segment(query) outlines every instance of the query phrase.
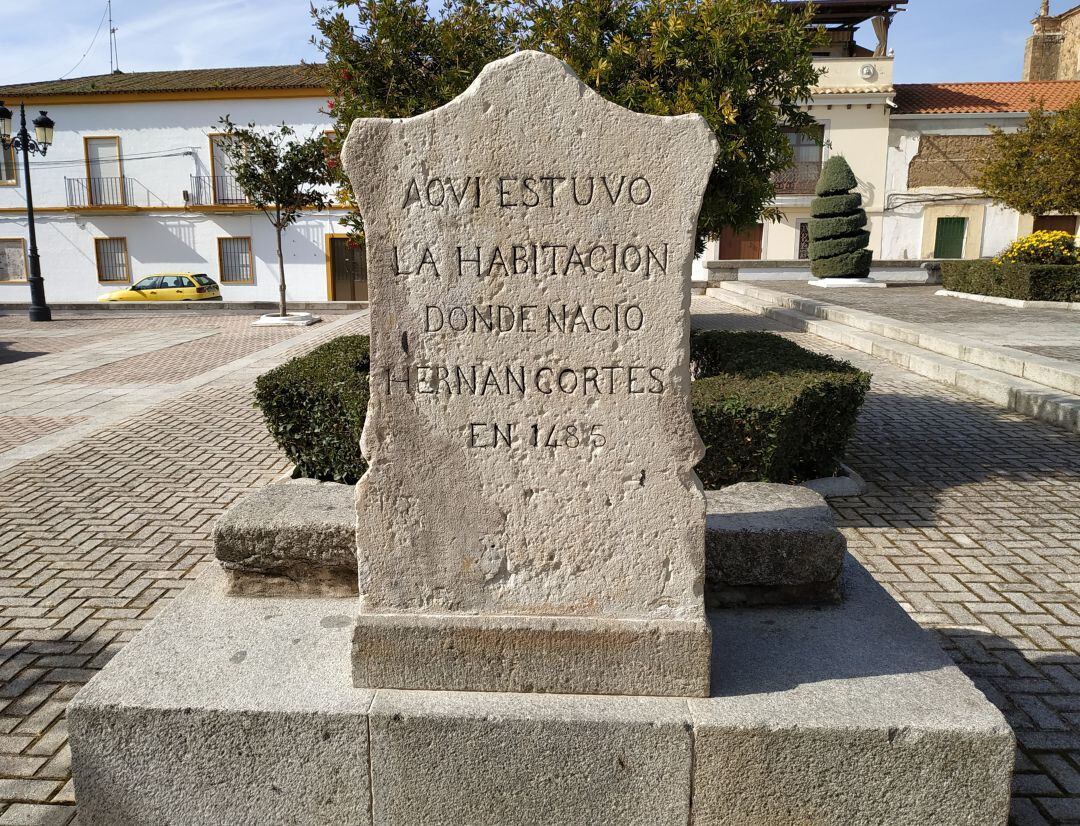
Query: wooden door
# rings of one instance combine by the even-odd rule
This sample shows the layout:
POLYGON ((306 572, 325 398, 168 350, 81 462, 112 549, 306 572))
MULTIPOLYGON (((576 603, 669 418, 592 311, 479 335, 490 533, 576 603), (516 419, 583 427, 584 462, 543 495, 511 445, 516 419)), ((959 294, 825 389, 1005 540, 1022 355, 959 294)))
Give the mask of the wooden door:
POLYGON ((1034 219, 1033 231, 1064 231, 1075 236, 1077 228, 1077 215, 1045 215, 1039 216, 1034 219))
POLYGON ((330 241, 331 291, 331 300, 344 301, 368 301, 368 291, 366 267, 366 254, 364 245, 350 245, 348 238, 332 237, 330 241))
POLYGON ((760 260, 762 251, 763 225, 757 224, 741 232, 736 232, 730 228, 725 228, 718 240, 718 260, 760 260))

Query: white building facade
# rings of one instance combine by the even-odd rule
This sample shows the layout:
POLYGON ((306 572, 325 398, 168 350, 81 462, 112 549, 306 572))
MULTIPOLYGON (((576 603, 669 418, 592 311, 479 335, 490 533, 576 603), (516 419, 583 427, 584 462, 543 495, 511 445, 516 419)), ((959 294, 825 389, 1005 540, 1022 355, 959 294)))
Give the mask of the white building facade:
POLYGON ((992 130, 1015 131, 1024 124, 1028 112, 1037 101, 1053 112, 1080 100, 1080 81, 1055 81, 1047 82, 919 84, 897 86, 896 109, 890 122, 882 257, 895 260, 972 259, 996 256, 1017 238, 1044 229, 1077 232, 1077 215, 1025 216, 985 198, 976 184, 979 169, 993 147, 992 130))
MULTIPOLYGON (((276 302, 279 289, 275 231, 263 213, 253 208, 236 186, 220 149, 214 148, 220 118, 228 114, 235 123, 272 127, 287 122, 300 136, 324 134, 332 129, 325 94, 310 67, 291 66, 126 74, 0 88, 0 98, 12 110, 25 101, 28 121, 44 108, 56 122, 55 139, 46 156, 30 156, 38 248, 49 302, 87 302, 147 275, 162 272, 204 272, 220 284, 224 301, 276 302)), ((339 223, 343 210, 306 214, 284 233, 283 250, 289 301, 364 300, 363 256, 345 242, 346 229, 339 223)), ((0 169, 0 303, 28 302, 26 192, 21 160, 6 154, 0 169)))

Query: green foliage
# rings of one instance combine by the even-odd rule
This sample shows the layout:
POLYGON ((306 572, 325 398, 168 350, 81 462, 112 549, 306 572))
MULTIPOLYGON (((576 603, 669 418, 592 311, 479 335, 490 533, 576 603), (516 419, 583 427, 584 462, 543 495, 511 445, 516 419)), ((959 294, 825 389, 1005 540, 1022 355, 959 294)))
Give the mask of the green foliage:
MULTIPOLYGON (((708 487, 749 480, 790 482, 832 474, 853 430, 855 418, 869 384, 869 375, 841 362, 806 350, 781 337, 764 332, 696 332, 691 339, 691 356, 698 379, 692 384, 693 415, 708 452, 696 471, 708 487)), ((270 433, 304 476, 353 484, 367 467, 358 449, 368 401, 369 350, 366 336, 340 337, 257 378, 256 403, 263 413, 270 433)))
POLYGON ((255 390, 255 404, 262 410, 269 432, 291 461, 296 463, 299 475, 327 481, 356 483, 366 466, 360 451, 360 439, 366 415, 369 393, 369 341, 367 336, 344 336, 335 339, 258 377, 255 390))
MULTIPOLYGON (((832 196, 848 194, 852 190, 856 188, 858 184, 857 180, 846 159, 841 156, 832 156, 823 165, 815 191, 818 196, 832 196)), ((859 204, 861 206, 861 195, 859 204)))
POLYGON ((712 331, 691 335, 691 358, 700 377, 692 384, 693 416, 707 451, 696 471, 708 489, 743 481, 767 481, 788 483, 832 475, 854 430, 856 418, 869 386, 870 376, 846 363, 804 349, 784 338, 769 333, 712 331))
POLYGON ((837 238, 850 238, 865 230, 867 218, 864 210, 860 209, 846 216, 827 217, 812 219, 808 222, 808 233, 811 241, 819 241, 837 238))
POLYGON ((862 206, 862 197, 859 193, 819 196, 811 201, 811 217, 826 218, 831 216, 855 212, 862 206))
POLYGON ((994 137, 994 147, 977 180, 978 186, 993 200, 1023 214, 1040 215, 1053 213, 1074 214, 1080 212, 1080 100, 1058 113, 1047 112, 1040 104, 1031 111, 1024 126, 1018 132, 1010 133, 991 126, 994 137))
MULTIPOLYGON (((812 65, 812 51, 823 35, 808 25, 810 11, 797 12, 769 0, 498 0, 481 4, 472 0, 446 0, 438 14, 431 13, 425 0, 338 0, 315 10, 318 45, 325 54, 325 78, 333 98, 327 105, 336 119, 338 141, 342 141, 355 117, 407 117, 442 105, 466 89, 485 64, 522 48, 538 49, 567 61, 583 81, 610 100, 637 111, 660 115, 702 113, 718 136, 720 149, 699 219, 699 237, 718 235, 725 227, 743 228, 756 222, 774 198, 773 174, 790 166, 794 156, 784 128, 810 129, 814 119, 800 108, 820 74, 812 65)), ((342 199, 353 204, 344 175, 340 176, 342 199)))
POLYGON ((968 261, 942 261, 943 286, 947 289, 960 292, 1032 301, 1047 301, 1080 302, 1080 266, 1004 263, 984 259, 968 261))
POLYGON ((842 255, 849 249, 853 238, 858 241, 860 247, 866 247, 870 238, 870 232, 863 231, 855 236, 844 237, 811 242, 809 246, 809 254, 812 259, 822 259, 842 255))
POLYGON ((272 129, 259 129, 252 123, 245 127, 238 126, 226 115, 219 120, 225 130, 220 145, 229 162, 229 169, 240 189, 256 207, 266 215, 276 231, 279 272, 279 314, 286 316, 286 289, 282 243, 282 232, 298 219, 304 209, 323 210, 329 202, 325 187, 333 181, 327 166, 324 141, 318 137, 298 138, 294 130, 285 124, 272 129))
POLYGON ((808 224, 808 232, 811 242, 809 252, 812 274, 819 278, 861 278, 869 274, 873 256, 867 248, 870 235, 865 229, 867 218, 865 211, 861 208, 862 198, 859 193, 849 191, 857 187, 857 181, 847 161, 841 156, 833 156, 823 166, 816 189, 817 197, 811 203, 811 218, 808 224))
POLYGON ((1048 264, 1060 264, 1071 265, 1080 263, 1080 251, 1077 247, 1075 234, 1063 231, 1039 231, 1015 241, 994 260, 998 263, 1048 264))

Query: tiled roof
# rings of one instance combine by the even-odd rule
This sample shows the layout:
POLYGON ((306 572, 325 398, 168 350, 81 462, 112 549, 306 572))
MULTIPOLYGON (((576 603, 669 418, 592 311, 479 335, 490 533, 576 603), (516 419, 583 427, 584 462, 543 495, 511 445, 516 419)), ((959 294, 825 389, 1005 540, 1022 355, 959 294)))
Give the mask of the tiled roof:
POLYGON ((119 73, 69 79, 0 86, 0 100, 6 98, 90 95, 201 92, 235 90, 294 89, 322 87, 319 71, 321 67, 316 65, 295 64, 291 65, 119 73))
POLYGON ((1060 110, 1080 99, 1080 81, 1050 81, 1044 82, 944 83, 916 84, 896 84, 896 114, 1020 113, 1029 111, 1038 102, 1051 111, 1060 110))

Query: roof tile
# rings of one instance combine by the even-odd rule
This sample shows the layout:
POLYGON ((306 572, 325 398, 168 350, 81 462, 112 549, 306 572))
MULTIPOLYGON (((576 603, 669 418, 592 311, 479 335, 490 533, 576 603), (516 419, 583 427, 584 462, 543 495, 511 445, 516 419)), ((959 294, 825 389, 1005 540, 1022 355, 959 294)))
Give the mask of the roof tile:
POLYGON ((121 73, 90 76, 77 78, 0 86, 0 101, 5 98, 146 93, 165 92, 193 92, 227 90, 311 88, 324 86, 320 74, 321 66, 308 64, 121 73))
POLYGON ((1080 81, 1049 81, 1045 82, 1004 82, 896 84, 896 114, 938 114, 1019 113, 1028 111, 1039 102, 1048 110, 1057 111, 1070 105, 1080 98, 1080 81))

